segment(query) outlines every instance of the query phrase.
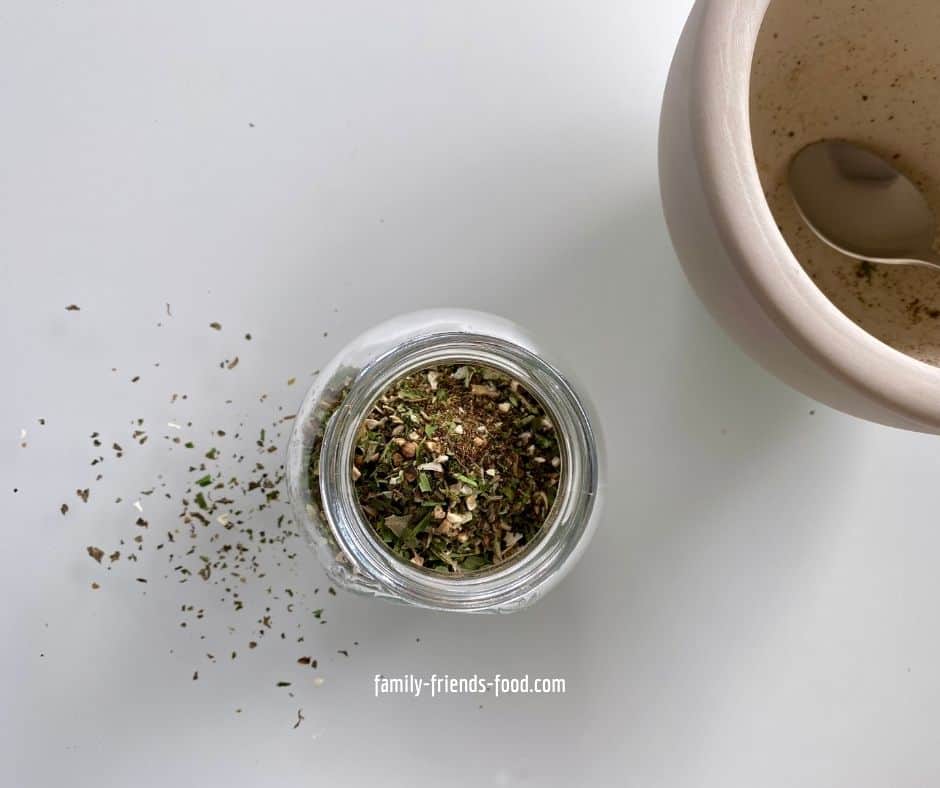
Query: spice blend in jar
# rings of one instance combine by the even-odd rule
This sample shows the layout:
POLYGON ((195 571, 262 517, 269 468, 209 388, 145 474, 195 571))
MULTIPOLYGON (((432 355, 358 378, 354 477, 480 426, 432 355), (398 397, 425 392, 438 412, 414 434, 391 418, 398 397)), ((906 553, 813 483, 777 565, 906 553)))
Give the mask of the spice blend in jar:
POLYGON ((532 605, 559 582, 579 560, 600 518, 603 485, 600 448, 588 405, 538 340, 514 323, 486 313, 449 309, 422 311, 399 316, 367 330, 340 351, 311 386, 298 413, 288 449, 287 475, 291 503, 312 547, 334 585, 361 594, 435 610, 468 613, 509 613, 532 605))
POLYGON ((451 364, 425 369, 400 378, 384 392, 358 430, 352 470, 359 505, 378 537, 397 555, 413 564, 445 573, 461 574, 499 565, 515 557, 536 537, 554 502, 562 469, 555 426, 540 403, 516 381, 491 367, 451 364))

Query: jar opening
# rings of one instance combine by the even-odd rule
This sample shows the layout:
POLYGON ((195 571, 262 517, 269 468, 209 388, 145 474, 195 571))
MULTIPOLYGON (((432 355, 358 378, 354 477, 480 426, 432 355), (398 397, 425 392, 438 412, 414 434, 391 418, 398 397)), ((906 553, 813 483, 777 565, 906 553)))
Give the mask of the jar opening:
POLYGON ((324 516, 351 572, 373 585, 376 593, 405 599, 419 605, 447 609, 479 610, 524 601, 532 594, 541 592, 553 574, 573 556, 589 523, 598 484, 598 464, 596 442, 585 409, 570 385, 557 370, 527 349, 503 339, 487 335, 455 332, 419 337, 400 344, 365 365, 350 381, 347 393, 326 424, 319 456, 319 492, 324 516), (421 567, 399 558, 381 541, 360 506, 350 470, 360 424, 386 390, 396 381, 419 370, 447 364, 469 364, 493 368, 519 383, 539 403, 556 427, 561 468, 556 496, 535 538, 516 556, 502 564, 457 575, 448 575, 421 567))
POLYGON ((370 525, 374 538, 397 559, 458 582, 516 562, 542 535, 544 526, 551 522, 559 489, 564 490, 562 453, 550 407, 503 369, 480 365, 462 358, 449 358, 429 367, 399 374, 377 400, 366 406, 347 465, 353 479, 358 515, 370 525))

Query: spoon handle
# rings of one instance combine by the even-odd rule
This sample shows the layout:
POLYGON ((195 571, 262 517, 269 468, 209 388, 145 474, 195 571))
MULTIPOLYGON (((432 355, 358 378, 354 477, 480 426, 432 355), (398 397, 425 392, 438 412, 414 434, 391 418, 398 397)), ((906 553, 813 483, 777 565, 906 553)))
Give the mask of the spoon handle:
POLYGON ((940 255, 933 255, 918 259, 892 258, 888 259, 866 258, 854 255, 848 255, 863 262, 867 262, 876 265, 897 265, 927 267, 933 269, 940 270, 940 255))
POLYGON ((940 270, 940 255, 935 254, 921 261, 924 266, 940 270))

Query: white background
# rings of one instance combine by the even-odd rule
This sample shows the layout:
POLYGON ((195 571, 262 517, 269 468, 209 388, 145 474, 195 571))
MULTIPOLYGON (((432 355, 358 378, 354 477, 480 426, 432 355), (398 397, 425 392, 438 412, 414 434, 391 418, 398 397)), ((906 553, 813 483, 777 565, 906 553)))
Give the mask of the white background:
MULTIPOLYGON (((691 2, 354 2, 211 0, 167 2, 7 0, 0 5, 0 247, 3 569, 0 575, 0 782, 6 786, 613 785, 658 786, 925 786, 940 781, 940 649, 936 610, 940 591, 936 440, 869 425, 819 407, 770 378, 729 343, 695 301, 676 263, 660 212, 655 160, 658 111, 670 57, 691 2), (269 421, 276 404, 295 410, 312 373, 362 329, 396 313, 438 305, 477 307, 517 319, 572 361, 601 414, 609 455, 608 513, 583 561, 566 582, 532 610, 506 618, 441 616, 343 595, 326 598, 326 625, 303 619, 307 651, 320 657, 321 688, 293 665, 298 650, 273 642, 234 663, 205 664, 203 643, 178 626, 182 589, 172 581, 135 586, 128 566, 104 578, 83 549, 127 534, 130 511, 113 497, 185 474, 179 459, 159 447, 111 465, 85 505, 73 493, 89 481, 90 431, 126 436, 131 417, 159 425, 175 415, 169 393, 186 391, 196 432, 228 423, 269 421), (373 676, 378 673, 547 674, 568 679, 564 696, 373 698, 373 676), (273 686, 282 677, 294 680, 295 699, 273 686), (236 353, 241 366, 221 371, 217 362, 236 353), (292 730, 298 706, 307 719, 292 730)), ((230 612, 209 608, 205 628, 216 649, 243 648, 249 626, 229 634, 230 612)), ((320 568, 304 555, 271 581, 310 590, 324 584, 320 568)))

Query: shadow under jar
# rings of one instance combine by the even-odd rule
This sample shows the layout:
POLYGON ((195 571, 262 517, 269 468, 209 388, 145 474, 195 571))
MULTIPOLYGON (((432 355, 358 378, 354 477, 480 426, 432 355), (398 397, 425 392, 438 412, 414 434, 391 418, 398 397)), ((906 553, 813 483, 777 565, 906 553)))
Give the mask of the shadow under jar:
POLYGON ((295 422, 288 451, 288 482, 293 511, 332 581, 349 590, 436 610, 471 612, 511 612, 532 604, 554 586, 578 560, 594 531, 600 511, 601 453, 591 410, 566 377, 548 361, 535 339, 512 322, 484 313, 459 310, 432 310, 403 315, 368 331, 345 348, 320 375, 305 398, 295 422), (502 562, 478 571, 447 574, 410 563, 396 554, 382 541, 360 504, 351 472, 360 427, 384 393, 401 378, 425 369, 456 364, 491 368, 516 381, 536 400, 554 426, 560 461, 560 476, 554 500, 537 534, 524 548, 502 562))

